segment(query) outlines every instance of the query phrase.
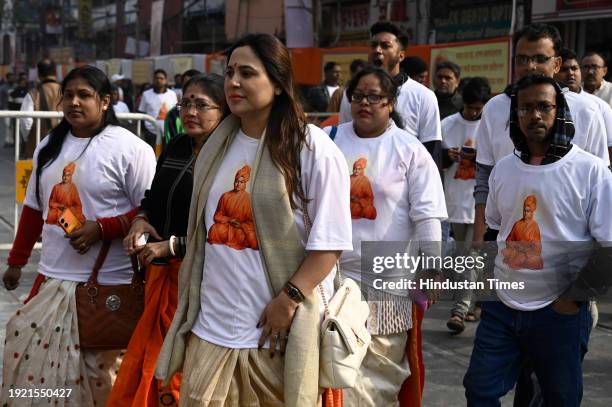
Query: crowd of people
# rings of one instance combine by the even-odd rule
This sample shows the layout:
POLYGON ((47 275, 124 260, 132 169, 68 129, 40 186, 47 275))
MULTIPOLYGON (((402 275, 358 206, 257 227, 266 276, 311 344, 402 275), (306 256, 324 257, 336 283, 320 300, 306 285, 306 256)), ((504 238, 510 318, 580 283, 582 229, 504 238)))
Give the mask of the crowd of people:
MULTIPOLYGON (((484 240, 498 242, 490 267, 497 279, 528 284, 524 291, 496 288, 497 301, 476 302, 471 289, 457 291, 447 325, 453 335, 462 333, 465 321, 480 321, 464 383, 467 406, 493 406, 516 385, 516 405, 580 406, 582 395, 582 361, 586 352, 595 309, 594 296, 610 285, 612 224, 607 214, 612 204, 612 99, 604 57, 592 52, 579 59, 572 50, 564 49, 557 28, 542 24, 527 25, 513 36, 513 83, 494 97, 486 77, 461 78, 461 68, 451 61, 440 61, 433 70, 434 91, 422 85, 428 68, 419 59, 406 59, 407 37, 396 25, 380 21, 371 27, 369 62, 357 60, 351 64, 351 80, 342 85, 337 62, 324 65, 325 81, 307 93, 307 109, 338 111, 338 115, 315 127, 306 117, 303 98, 295 89, 289 50, 272 34, 248 34, 228 49, 225 77, 191 70, 176 78, 181 92, 168 89, 166 71, 155 70, 153 87, 143 91, 134 106, 120 74, 110 79, 95 66, 76 67, 58 84, 50 60, 39 63, 40 84, 22 97, 21 110, 61 110, 63 119, 46 123, 41 143, 30 145, 34 168, 3 282, 6 289, 15 290, 39 236, 43 243, 36 281, 26 302, 7 322, 0 401, 7 406, 69 405, 150 406, 420 406, 424 383, 421 326, 424 315, 438 297, 437 289, 378 290, 373 282, 379 273, 363 268, 366 242, 414 242, 420 254, 442 257, 444 240, 462 242, 472 257, 484 250, 484 240), (365 326, 371 339, 352 388, 319 389, 320 322, 341 279, 357 281, 370 310, 365 326), (134 273, 144 273, 144 309, 125 348, 87 347, 79 319, 78 290, 96 277, 105 286, 134 285, 134 273), (149 145, 157 129, 148 122, 143 140, 119 125, 116 115, 134 108, 155 117, 165 130, 163 152, 157 161, 149 145), (72 389, 70 397, 14 398, 13 391, 36 387, 72 389), (591 251, 560 251, 549 242, 592 242, 591 251)), ((441 278, 442 270, 433 268, 419 271, 432 279, 441 278)), ((120 308, 120 298, 107 298, 105 307, 120 308)), ((479 272, 470 269, 465 278, 476 280, 479 272)))
MULTIPOLYGON (((166 73, 162 68, 154 72, 154 83, 145 83, 140 86, 138 94, 134 95, 134 84, 123 75, 117 74, 111 76, 111 105, 115 113, 145 113, 157 119, 159 128, 163 131, 162 141, 164 146, 175 136, 183 132, 176 105, 182 94, 182 86, 193 76, 201 72, 191 69, 175 77, 171 88, 166 73)), ((37 65, 38 81, 34 84, 28 81, 25 73, 20 73, 16 82, 12 73, 7 73, 5 79, 0 82, 0 110, 29 111, 61 111, 59 94, 60 84, 57 78, 57 66, 51 59, 43 59, 37 65)), ((19 130, 23 158, 31 158, 37 142, 36 135, 37 130, 33 118, 20 119, 19 130)), ((4 148, 14 147, 14 122, 5 117, 0 123, 0 129, 4 135, 4 148)), ((42 119, 39 132, 41 139, 60 122, 56 119, 42 119)), ((146 122, 144 126, 145 140, 153 146, 156 138, 156 130, 152 123, 146 122)), ((135 128, 129 120, 119 123, 133 132, 135 128)))

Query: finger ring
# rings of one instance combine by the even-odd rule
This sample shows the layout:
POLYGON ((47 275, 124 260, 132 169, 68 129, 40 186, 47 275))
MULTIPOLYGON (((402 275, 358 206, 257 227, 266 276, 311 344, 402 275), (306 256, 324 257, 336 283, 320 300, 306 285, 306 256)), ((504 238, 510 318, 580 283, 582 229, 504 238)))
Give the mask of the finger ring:
POLYGON ((273 338, 274 340, 278 340, 279 339, 279 335, 277 334, 278 335, 273 335, 273 338))
POLYGON ((81 249, 84 249, 88 246, 84 243, 82 243, 80 246, 81 249))

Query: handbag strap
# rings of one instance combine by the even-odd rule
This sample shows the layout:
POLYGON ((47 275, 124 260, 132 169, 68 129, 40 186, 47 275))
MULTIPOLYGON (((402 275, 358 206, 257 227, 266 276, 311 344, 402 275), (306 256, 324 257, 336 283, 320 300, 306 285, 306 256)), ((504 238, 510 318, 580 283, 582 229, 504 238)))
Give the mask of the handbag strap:
MULTIPOLYGON (((139 266, 136 254, 129 257, 131 262, 133 272, 132 285, 137 286, 142 285, 144 281, 144 273, 139 266)), ((123 232, 123 236, 127 236, 129 232, 131 225, 130 221, 126 215, 120 215, 118 218, 123 232)))
MULTIPOLYGON (((301 202, 302 206, 302 211, 303 221, 305 229, 306 235, 306 241, 309 238, 312 227, 312 222, 308 211, 307 204, 302 198, 301 202)), ((318 286, 322 299, 324 306, 324 312, 327 317, 330 313, 329 306, 327 297, 326 297, 322 283, 319 283, 318 286)), ((336 275, 339 281, 340 286, 342 283, 342 278, 340 270, 339 261, 337 261, 336 264, 337 271, 336 275)), ((305 196, 301 183, 301 177, 298 181, 298 188, 302 196, 305 196)))
POLYGON ((94 264, 92 272, 88 280, 88 285, 98 285, 98 275, 101 268, 106 258, 109 251, 111 245, 111 241, 106 241, 106 240, 102 242, 102 246, 94 264))
MULTIPOLYGON (((98 276, 100 269, 101 269, 108 254, 111 244, 111 240, 103 240, 101 249, 97 257, 91 274, 87 283, 89 285, 98 285, 98 276)), ((130 259, 133 272, 132 283, 133 286, 139 286, 143 284, 143 277, 139 269, 138 261, 136 255, 131 255, 130 259)), ((127 235, 130 228, 130 223, 126 215, 117 216, 118 218, 124 235, 127 235)))

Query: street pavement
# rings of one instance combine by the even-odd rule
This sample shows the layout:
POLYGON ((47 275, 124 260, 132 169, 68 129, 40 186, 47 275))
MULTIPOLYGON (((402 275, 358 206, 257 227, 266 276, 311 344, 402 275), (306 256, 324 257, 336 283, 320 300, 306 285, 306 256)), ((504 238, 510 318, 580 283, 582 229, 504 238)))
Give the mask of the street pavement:
MULTIPOLYGON (((450 336, 445 325, 451 304, 447 302, 438 302, 426 315, 423 326, 423 346, 426 375, 423 406, 429 407, 465 406, 464 389, 461 382, 468 365, 477 323, 466 323, 466 330, 459 336, 450 336)), ((583 407, 608 407, 612 405, 612 293, 608 293, 599 303, 601 325, 592 330, 589 349, 584 362, 584 388, 583 407)), ((0 148, 0 244, 12 242, 12 235, 14 191, 14 166, 11 149, 0 148)), ((21 284, 15 291, 9 292, 0 286, 0 348, 3 348, 6 323, 26 297, 35 279, 36 267, 40 253, 35 250, 29 263, 23 270, 21 284)), ((0 250, 1 270, 4 272, 8 251, 0 250)), ((512 395, 510 394, 501 401, 504 407, 512 405, 512 395)), ((2 360, 2 352, 0 352, 0 363, 2 360)))

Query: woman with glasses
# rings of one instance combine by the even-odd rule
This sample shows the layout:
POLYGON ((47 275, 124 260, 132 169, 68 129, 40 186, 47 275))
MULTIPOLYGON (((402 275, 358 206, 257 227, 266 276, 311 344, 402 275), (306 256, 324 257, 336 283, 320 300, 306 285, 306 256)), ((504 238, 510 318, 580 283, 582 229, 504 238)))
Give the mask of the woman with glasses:
POLYGON ((406 352, 413 315, 412 302, 405 290, 384 290, 375 280, 390 281, 392 277, 410 277, 410 272, 388 271, 378 274, 361 269, 362 241, 417 241, 425 255, 440 255, 440 245, 430 243, 441 241, 441 220, 447 217, 444 195, 437 166, 426 149, 417 138, 401 129, 401 120, 394 107, 398 90, 391 76, 380 68, 368 67, 358 73, 350 83, 347 90, 353 121, 338 126, 334 140, 346 158, 351 175, 350 206, 351 207, 353 251, 343 253, 340 259, 340 269, 343 275, 361 283, 370 305, 368 326, 372 339, 354 387, 345 391, 345 406, 399 406, 398 396, 403 383, 411 373, 406 352))
POLYGON ((178 271, 186 250, 187 225, 193 181, 193 165, 206 140, 229 111, 223 91, 223 78, 215 74, 194 76, 184 85, 182 99, 177 105, 185 132, 172 139, 158 161, 155 175, 150 189, 146 191, 138 213, 132 222, 130 230, 124 241, 124 246, 129 254, 137 254, 142 265, 146 267, 145 310, 137 326, 130 342, 109 400, 108 405, 135 406, 146 406, 157 405, 170 406, 178 404, 180 376, 175 375, 167 386, 162 386, 154 377, 154 368, 164 338, 176 309, 178 298, 178 271), (146 233, 150 240, 144 245, 142 241, 146 233))

